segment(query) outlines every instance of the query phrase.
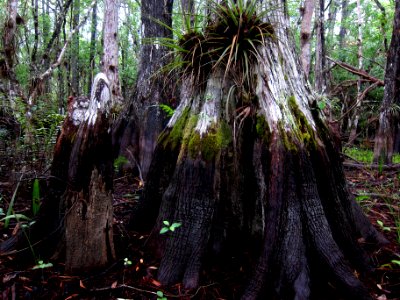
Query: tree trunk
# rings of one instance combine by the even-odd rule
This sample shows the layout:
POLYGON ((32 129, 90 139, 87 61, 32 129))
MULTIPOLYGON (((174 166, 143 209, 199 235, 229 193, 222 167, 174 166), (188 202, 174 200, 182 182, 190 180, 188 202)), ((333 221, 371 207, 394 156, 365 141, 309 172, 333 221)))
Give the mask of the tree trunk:
MULTIPOLYGON (((70 58, 71 70, 71 80, 70 78, 71 86, 71 95, 77 96, 80 94, 79 85, 79 33, 73 36, 71 47, 71 54, 70 58)), ((73 11, 72 28, 74 29, 78 26, 79 22, 80 14, 80 0, 74 0, 73 5, 73 11)))
POLYGON ((197 64, 189 65, 181 89, 181 102, 158 141, 144 193, 147 210, 139 213, 146 216, 147 224, 156 221, 150 239, 162 256, 157 278, 164 284, 182 282, 185 288, 195 288, 199 283, 203 262, 212 255, 225 259, 226 264, 231 264, 232 253, 249 253, 252 257, 251 279, 244 288, 243 299, 321 299, 319 292, 333 285, 345 297, 353 299, 371 299, 367 289, 354 274, 355 269, 364 274, 369 268, 369 261, 358 240, 360 236, 372 243, 384 243, 385 239, 381 237, 365 217, 348 190, 339 154, 304 79, 287 34, 288 22, 281 10, 274 8, 274 22, 253 24, 254 16, 235 16, 244 22, 226 22, 236 11, 231 2, 226 4, 230 13, 219 11, 218 18, 210 22, 201 41, 201 54, 190 48, 197 64), (167 238, 158 235, 164 221, 182 223, 181 227, 169 232, 167 238), (264 28, 263 37, 250 35, 253 27, 264 28), (238 54, 234 62, 226 49, 238 54), (203 55, 215 51, 215 58, 203 55), (201 64, 204 58, 210 64, 201 64), (205 78, 204 84, 198 79, 205 78), (273 31, 271 24, 277 25, 273 31), (254 44, 259 45, 254 52, 254 44))
POLYGON ((108 79, 109 79, 113 102, 122 102, 121 88, 120 86, 118 66, 119 65, 118 61, 119 55, 118 38, 119 4, 119 0, 105 0, 105 11, 103 27, 104 43, 104 47, 102 63, 102 71, 106 74, 108 79))
POLYGON ((325 67, 326 63, 325 50, 325 45, 324 14, 325 0, 318 0, 316 8, 316 22, 315 20, 316 26, 316 39, 315 62, 315 73, 314 75, 315 79, 314 86, 316 91, 321 94, 326 92, 326 88, 325 67))
MULTIPOLYGON (((19 85, 16 77, 15 70, 15 66, 17 51, 17 30, 18 24, 17 19, 21 17, 18 16, 18 0, 9 0, 7 3, 7 17, 4 25, 2 37, 2 45, 0 61, 0 80, 6 84, 7 98, 9 104, 4 106, 6 107, 9 105, 14 110, 16 103, 16 97, 23 97, 22 93, 19 89, 19 85)), ((19 19, 20 22, 23 19, 19 19)))
POLYGON ((96 42, 97 22, 97 1, 93 8, 92 14, 91 31, 90 47, 89 54, 89 63, 90 69, 88 73, 88 94, 91 94, 91 86, 92 78, 95 66, 95 58, 96 42))
MULTIPOLYGON (((348 142, 349 146, 353 144, 357 136, 358 123, 360 116, 361 112, 362 100, 362 77, 359 77, 357 84, 357 97, 353 117, 350 124, 350 132, 348 142)), ((361 11, 361 4, 360 0, 357 0, 357 11, 358 21, 357 26, 358 24, 358 37, 357 41, 358 51, 358 69, 362 70, 363 66, 362 35, 362 27, 363 23, 361 11)))
POLYGON ((304 74, 308 77, 310 72, 311 56, 311 32, 312 28, 311 26, 312 22, 312 18, 314 11, 314 0, 306 0, 303 5, 301 27, 300 37, 301 57, 301 62, 304 74))
MULTIPOLYGON (((338 40, 340 49, 345 49, 346 44, 345 46, 346 35, 348 31, 347 28, 347 20, 351 12, 349 6, 349 0, 342 0, 341 7, 341 20, 340 27, 339 36, 338 40)), ((341 61, 345 61, 346 53, 345 55, 344 53, 340 55, 340 59, 341 61)))
POLYGON ((394 141, 399 125, 399 112, 395 109, 395 105, 400 105, 400 21, 400 0, 396 0, 392 38, 388 55, 385 76, 384 96, 379 117, 379 127, 375 137, 374 156, 373 160, 377 163, 382 163, 391 164, 394 147, 394 141))
MULTIPOLYGON (((116 142, 120 147, 120 154, 129 159, 132 165, 139 168, 144 178, 146 177, 158 135, 162 132, 164 117, 158 105, 162 103, 169 104, 173 102, 171 91, 174 84, 172 81, 164 88, 165 79, 160 72, 167 63, 165 48, 155 41, 152 43, 143 43, 141 47, 137 80, 135 92, 130 102, 129 108, 116 125, 114 129, 114 135, 116 142)), ((142 40, 171 37, 172 33, 169 29, 172 24, 172 0, 164 1, 164 5, 160 5, 160 2, 155 0, 143 0, 141 5, 142 35, 142 40)))

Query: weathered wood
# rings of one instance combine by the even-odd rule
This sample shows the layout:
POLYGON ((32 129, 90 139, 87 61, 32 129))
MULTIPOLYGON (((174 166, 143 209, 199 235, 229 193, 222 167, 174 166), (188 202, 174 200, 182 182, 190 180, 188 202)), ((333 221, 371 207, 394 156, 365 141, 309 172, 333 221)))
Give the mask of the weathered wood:
POLYGON ((55 147, 50 177, 42 205, 35 224, 29 228, 27 235, 20 232, 15 236, 0 245, 0 253, 23 249, 22 254, 32 251, 28 245, 33 245, 35 252, 43 257, 53 256, 54 259, 61 259, 65 255, 66 271, 72 273, 101 268, 110 263, 115 257, 112 233, 113 210, 112 205, 112 191, 113 161, 109 113, 111 102, 111 96, 106 75, 100 72, 95 78, 90 99, 83 97, 70 97, 68 103, 68 113, 55 147), (24 238, 29 235, 29 242, 24 238))
POLYGON ((82 121, 75 137, 70 156, 70 160, 68 168, 68 186, 63 197, 65 214, 66 271, 72 273, 105 267, 115 256, 112 235, 112 225, 113 215, 111 190, 112 186, 113 162, 109 114, 111 106, 111 93, 106 75, 101 73, 95 77, 90 100, 82 121))
MULTIPOLYGON (((147 180, 155 185, 146 185, 142 201, 151 203, 146 208, 153 213, 147 214, 155 223, 150 240, 162 257, 157 278, 164 284, 182 283, 185 288, 194 288, 199 284, 203 262, 210 257, 216 257, 219 262, 230 265, 230 259, 245 252, 252 262, 246 274, 251 279, 242 285, 243 299, 321 299, 332 284, 341 296, 362 300, 371 299, 367 288, 354 274, 354 269, 365 275, 370 268, 370 260, 357 240, 362 237, 371 243, 383 244, 387 241, 375 230, 349 193, 340 156, 331 133, 323 120, 298 64, 286 31, 288 24, 283 11, 274 8, 273 24, 280 24, 272 36, 265 36, 257 50, 257 58, 246 58, 250 63, 246 75, 240 65, 239 59, 227 69, 228 61, 212 65, 211 71, 205 72, 206 83, 199 88, 191 74, 184 74, 180 97, 182 101, 159 140, 147 180), (158 234, 165 221, 182 223, 181 227, 168 233, 166 238, 158 234), (160 174, 170 176, 160 179, 160 174)), ((234 32, 228 46, 235 45, 238 30, 224 27, 224 38, 229 31, 234 32)), ((218 18, 205 32, 211 36, 218 34, 218 18)), ((202 44, 208 53, 214 50, 212 44, 202 44)))
POLYGON ((115 259, 115 254, 113 244, 112 226, 113 222, 112 195, 102 178, 96 167, 92 172, 89 189, 86 195, 84 192, 68 191, 64 197, 65 201, 71 203, 66 216, 66 230, 65 234, 66 244, 66 260, 65 264, 67 272, 71 273, 96 269, 100 269, 108 264, 110 260, 115 259))

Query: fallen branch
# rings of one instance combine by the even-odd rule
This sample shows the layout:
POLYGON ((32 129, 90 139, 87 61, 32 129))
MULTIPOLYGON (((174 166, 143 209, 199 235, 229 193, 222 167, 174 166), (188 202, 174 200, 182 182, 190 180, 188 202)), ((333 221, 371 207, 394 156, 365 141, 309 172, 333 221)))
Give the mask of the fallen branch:
POLYGON ((371 169, 378 170, 380 169, 386 171, 390 170, 391 171, 395 171, 400 172, 400 164, 387 165, 371 164, 358 163, 344 162, 343 164, 346 168, 367 169, 371 169))
POLYGON ((329 57, 326 58, 331 61, 335 64, 344 69, 354 74, 362 77, 372 82, 377 84, 377 86, 384 86, 384 81, 371 75, 367 72, 365 70, 359 69, 356 68, 348 64, 343 62, 337 61, 329 57))

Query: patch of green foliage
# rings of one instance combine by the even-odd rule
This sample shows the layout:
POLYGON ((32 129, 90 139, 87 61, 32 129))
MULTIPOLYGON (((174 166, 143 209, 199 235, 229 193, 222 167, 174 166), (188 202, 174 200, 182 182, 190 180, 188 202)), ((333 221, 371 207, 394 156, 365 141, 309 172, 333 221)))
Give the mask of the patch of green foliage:
MULTIPOLYGON (((360 162, 365 163, 371 164, 373 160, 373 152, 372 150, 358 147, 345 147, 342 152, 349 156, 355 160, 360 162)), ((400 163, 400 154, 394 154, 393 157, 393 163, 400 163)))

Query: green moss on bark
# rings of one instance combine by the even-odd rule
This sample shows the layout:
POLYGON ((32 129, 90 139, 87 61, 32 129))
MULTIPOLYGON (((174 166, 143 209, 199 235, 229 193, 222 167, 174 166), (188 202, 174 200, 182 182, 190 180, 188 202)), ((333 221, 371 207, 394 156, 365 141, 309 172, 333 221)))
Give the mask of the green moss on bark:
POLYGON ((309 122, 303 113, 300 109, 297 104, 294 96, 289 96, 288 101, 289 107, 295 119, 295 122, 299 130, 295 133, 298 133, 300 140, 304 143, 307 148, 311 147, 315 149, 317 145, 313 129, 309 122))
POLYGON ((193 132, 188 140, 188 152, 190 156, 194 158, 200 155, 203 159, 207 161, 211 161, 220 151, 222 149, 226 148, 232 140, 231 130, 228 124, 223 121, 220 125, 212 126, 206 134, 202 136, 197 132, 193 132))
POLYGON ((165 131, 161 134, 159 138, 159 142, 161 142, 165 149, 168 145, 169 146, 174 150, 177 146, 181 145, 184 134, 184 131, 188 122, 187 122, 189 115, 189 110, 187 107, 182 113, 182 114, 177 121, 170 131, 165 131))
POLYGON ((264 116, 260 115, 257 116, 256 125, 256 129, 257 135, 263 142, 268 143, 269 143, 271 135, 271 132, 268 124, 264 116))

